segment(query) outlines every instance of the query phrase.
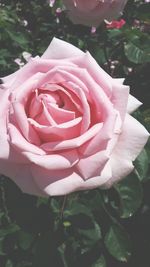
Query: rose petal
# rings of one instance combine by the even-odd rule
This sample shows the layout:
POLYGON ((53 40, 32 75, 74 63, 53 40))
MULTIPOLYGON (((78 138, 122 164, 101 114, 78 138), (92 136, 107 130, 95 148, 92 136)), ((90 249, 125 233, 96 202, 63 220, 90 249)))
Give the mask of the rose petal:
POLYGON ((121 85, 120 84, 115 82, 113 85, 112 95, 111 100, 113 104, 115 109, 118 110, 121 116, 123 122, 127 109, 128 100, 129 94, 129 86, 121 85))
POLYGON ((109 163, 111 164, 112 172, 112 179, 105 184, 105 187, 108 188, 115 182, 117 182, 122 178, 128 175, 134 168, 133 164, 132 163, 141 151, 144 146, 146 143, 149 136, 149 134, 143 126, 139 122, 129 115, 127 113, 125 120, 121 135, 120 135, 116 146, 111 156, 109 163))
MULTIPOLYGON (((5 138, 5 139, 1 137, 0 140, 0 160, 7 160, 7 162, 15 162, 20 164, 21 163, 27 163, 28 161, 24 156, 16 151, 11 145, 8 139, 9 138, 5 138)), ((0 172, 1 174, 1 169, 0 172)))
POLYGON ((42 56, 43 59, 63 59, 81 55, 84 54, 81 50, 70 44, 66 42, 56 38, 53 38, 49 46, 42 56))
POLYGON ((111 187, 114 183, 118 182, 123 178, 124 178, 128 175, 133 171, 134 167, 131 161, 129 161, 123 158, 123 159, 119 157, 116 156, 112 157, 109 163, 111 165, 112 173, 112 178, 105 183, 102 187, 105 189, 107 189, 111 187), (119 169, 118 167, 119 165, 119 169))
POLYGON ((14 102, 13 104, 14 112, 16 120, 17 123, 22 133, 27 140, 33 144, 38 145, 42 144, 41 143, 39 136, 37 134, 34 129, 28 121, 27 118, 24 108, 24 106, 19 102, 14 102))
POLYGON ((29 152, 23 152, 23 156, 24 155, 33 163, 41 167, 50 171, 54 170, 58 170, 70 168, 75 165, 78 161, 79 159, 78 154, 76 150, 73 150, 65 152, 61 152, 58 154, 54 154, 42 156, 36 155, 29 152))
POLYGON ((11 178, 20 188, 24 193, 28 193, 28 194, 40 196, 47 196, 47 194, 43 191, 40 190, 40 189, 35 182, 35 181, 33 178, 32 173, 31 173, 29 164, 17 164, 6 161, 2 161, 1 159, 0 164, 0 169, 2 174, 8 177, 12 177, 11 178))
POLYGON ((77 136, 79 136, 81 131, 81 124, 82 118, 80 117, 71 121, 63 123, 64 124, 59 124, 55 126, 44 126, 39 124, 35 121, 29 118, 28 120, 31 125, 35 128, 39 135, 41 139, 45 142, 52 141, 50 142, 61 140, 66 140, 74 138, 77 136))
MULTIPOLYGON (((53 117, 51 115, 48 111, 46 107, 42 101, 43 111, 42 110, 41 114, 37 115, 35 118, 37 123, 41 124, 42 125, 52 126, 56 126, 57 124, 53 117)), ((32 116, 31 117, 32 119, 32 116)))
POLYGON ((11 87, 12 90, 14 90, 20 86, 26 81, 30 78, 31 78, 38 73, 45 73, 57 66, 74 66, 74 64, 70 61, 66 59, 64 60, 53 60, 55 59, 50 60, 46 60, 37 56, 38 57, 32 58, 31 58, 29 62, 26 64, 20 69, 14 73, 2 78, 3 83, 4 81, 4 86, 7 87, 11 87))
POLYGON ((111 140, 114 134, 114 128, 116 124, 117 116, 118 118, 118 113, 114 110, 111 111, 111 109, 110 109, 110 113, 106 119, 106 121, 104 121, 103 126, 99 132, 94 136, 90 142, 86 142, 88 143, 82 145, 79 149, 80 153, 81 153, 84 155, 89 156, 94 154, 107 148, 107 143, 108 145, 109 140, 111 140))
POLYGON ((34 154, 40 155, 44 155, 46 154, 44 150, 43 150, 37 146, 34 146, 36 145, 30 143, 22 136, 20 132, 13 124, 9 123, 8 127, 8 131, 11 142, 11 143, 16 150, 20 152, 26 151, 30 152, 34 154))
POLYGON ((117 143, 117 145, 114 152, 116 154, 121 155, 122 158, 126 158, 127 160, 134 161, 135 159, 141 151, 144 146, 148 140, 149 134, 142 124, 141 124, 135 119, 131 116, 127 114, 124 122, 122 132, 117 143))
POLYGON ((106 182, 112 177, 111 168, 109 164, 106 164, 101 174, 101 176, 97 176, 87 180, 86 181, 81 178, 76 172, 69 170, 54 171, 50 173, 42 168, 35 166, 33 166, 32 171, 33 176, 36 182, 41 189, 43 191, 47 194, 52 196, 59 195, 63 195, 68 194, 75 191, 86 190, 96 188, 100 186, 106 182))
POLYGON ((130 94, 129 96, 127 110, 128 113, 132 113, 133 112, 137 109, 143 104, 133 96, 130 94))
POLYGON ((75 168, 79 173, 82 178, 86 180, 87 179, 97 176, 99 176, 104 167, 106 163, 109 159, 105 151, 101 151, 93 155, 86 158, 81 158, 79 162, 76 164, 75 168))
POLYGON ((71 121, 75 119, 75 113, 71 111, 63 109, 64 108, 60 108, 55 105, 51 104, 47 105, 47 108, 50 114, 57 124, 61 124, 66 122, 71 121))
POLYGON ((108 97, 110 97, 112 92, 112 77, 103 70, 98 64, 95 60, 90 54, 91 53, 87 52, 81 57, 75 58, 72 62, 79 66, 81 67, 79 68, 83 68, 87 70, 91 78, 101 87, 108 97))
POLYGON ((73 138, 71 140, 67 140, 55 142, 51 142, 45 143, 40 146, 41 148, 48 152, 53 151, 55 151, 67 149, 71 149, 79 147, 94 137, 101 129, 103 125, 103 123, 98 123, 93 126, 86 132, 79 137, 73 138))

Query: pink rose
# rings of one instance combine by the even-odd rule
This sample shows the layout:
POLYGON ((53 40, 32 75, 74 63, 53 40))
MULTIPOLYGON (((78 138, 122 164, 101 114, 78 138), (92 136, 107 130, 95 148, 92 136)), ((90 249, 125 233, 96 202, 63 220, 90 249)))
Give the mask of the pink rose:
POLYGON ((81 24, 89 26, 98 26, 104 19, 111 20, 115 17, 121 15, 121 13, 127 1, 128 0, 63 0, 63 2, 67 10, 69 17, 73 23, 77 24, 81 24))
POLYGON ((149 135, 145 128, 136 120, 128 114, 136 109, 141 103, 133 97, 129 95, 129 87, 122 84, 123 79, 113 79, 103 70, 99 66, 88 52, 85 53, 68 43, 54 38, 46 51, 41 58, 39 57, 32 58, 26 65, 16 72, 4 78, 0 93, 0 173, 9 177, 26 193, 38 195, 63 195, 74 191, 90 189, 102 186, 109 187, 114 183, 131 172, 134 167, 132 163, 140 152, 145 144, 149 135))

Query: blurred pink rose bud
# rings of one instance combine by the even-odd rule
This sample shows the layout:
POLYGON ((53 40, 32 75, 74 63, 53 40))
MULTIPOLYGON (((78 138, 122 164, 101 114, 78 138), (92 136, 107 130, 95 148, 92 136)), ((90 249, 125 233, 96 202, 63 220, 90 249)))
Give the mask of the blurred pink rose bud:
POLYGON ((127 1, 128 0, 63 0, 63 2, 65 6, 68 13, 68 15, 72 22, 76 24, 81 24, 89 26, 95 26, 97 27, 104 19, 111 20, 115 18, 116 16, 120 16, 127 1))

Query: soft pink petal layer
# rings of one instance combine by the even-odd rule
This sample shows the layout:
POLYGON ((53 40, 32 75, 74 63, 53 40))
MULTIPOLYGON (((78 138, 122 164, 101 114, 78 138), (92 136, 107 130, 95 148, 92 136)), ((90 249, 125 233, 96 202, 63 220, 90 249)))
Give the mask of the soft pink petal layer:
POLYGON ((128 99, 129 95, 129 87, 124 85, 121 85, 113 80, 113 84, 112 86, 113 88, 112 93, 111 100, 113 104, 115 109, 118 110, 123 121, 127 110, 128 99))
POLYGON ((105 152, 106 151, 101 151, 89 157, 85 158, 81 158, 77 164, 76 164, 75 168, 82 178, 86 180, 87 179, 100 175, 100 174, 109 158, 107 156, 105 152))
POLYGON ((24 154, 30 161, 31 162, 37 165, 43 167, 41 168, 46 169, 50 171, 57 170, 65 169, 70 168, 76 164, 79 160, 79 158, 78 154, 76 150, 70 150, 72 151, 62 152, 58 153, 60 154, 55 154, 47 155, 43 156, 35 155, 29 152, 23 152, 23 156, 24 154))
POLYGON ((72 62, 81 68, 83 68, 87 70, 90 76, 103 90, 107 95, 107 96, 111 96, 112 90, 112 77, 108 74, 102 69, 91 55, 89 52, 87 52, 82 55, 82 56, 72 59, 72 62))
POLYGON ((17 164, 6 161, 2 161, 1 159, 0 164, 0 169, 2 174, 6 176, 11 178, 20 188, 24 193, 27 193, 33 195, 41 196, 45 196, 47 195, 45 192, 40 190, 39 188, 36 184, 32 176, 32 174, 30 170, 30 165, 28 164, 17 164))
MULTIPOLYGON (((38 57, 33 58, 25 65, 20 69, 14 73, 2 78, 4 84, 3 86, 7 88, 11 86, 11 90, 18 89, 19 85, 20 86, 30 78, 39 73, 45 73, 54 68, 57 66, 74 66, 74 65, 69 59, 61 60, 53 60, 55 59, 50 60, 44 59, 37 56, 38 57)), ((82 51, 81 53, 83 53, 82 51)))
POLYGON ((97 176, 87 180, 86 181, 81 178, 76 172, 68 170, 56 171, 50 173, 42 168, 35 166, 33 166, 32 171, 33 176, 36 182, 41 189, 43 191, 49 195, 53 196, 62 195, 68 194, 75 191, 86 190, 95 188, 100 186, 105 183, 112 177, 111 168, 109 164, 106 164, 100 176, 97 176))
POLYGON ((65 140, 70 140, 79 136, 80 134, 81 125, 82 117, 81 119, 80 117, 68 122, 67 122, 54 126, 44 126, 40 125, 35 121, 31 119, 28 119, 29 123, 31 123, 31 125, 33 125, 36 130, 41 138, 42 141, 47 142, 55 142, 65 140))
POLYGON ((101 129, 103 125, 103 123, 98 123, 93 126, 86 132, 80 136, 72 139, 70 140, 66 140, 59 142, 49 142, 41 145, 40 147, 44 150, 48 152, 62 150, 68 149, 72 149, 80 147, 82 145, 87 142, 95 136, 97 135, 97 134, 101 129))
POLYGON ((24 107, 22 104, 18 102, 14 102, 13 104, 14 112, 17 124, 18 125, 20 130, 21 130, 22 135, 24 135, 24 136, 31 144, 40 145, 41 143, 40 139, 36 132, 32 126, 28 121, 27 118, 24 107))
POLYGON ((128 113, 132 113, 133 112, 141 106, 142 104, 140 101, 133 96, 131 95, 129 95, 128 103, 127 110, 128 113))
POLYGON ((66 42, 56 38, 55 39, 54 37, 49 46, 45 52, 42 57, 44 59, 63 59, 76 56, 80 56, 80 55, 84 54, 81 50, 70 44, 66 42))
POLYGON ((36 145, 30 143, 23 137, 19 131, 13 124, 9 124, 8 127, 9 136, 11 141, 11 143, 16 150, 20 152, 27 151, 33 153, 33 154, 44 155, 46 154, 44 150, 43 150, 37 146, 34 146, 36 145))
POLYGON ((149 136, 149 134, 142 124, 141 124, 135 119, 131 116, 127 114, 125 119, 123 127, 122 132, 118 140, 114 153, 122 156, 122 158, 125 158, 129 160, 134 161, 143 148, 147 141, 149 136))
POLYGON ((147 141, 149 136, 149 134, 145 128, 139 122, 129 115, 127 113, 121 135, 119 136, 117 144, 112 154, 109 162, 111 166, 112 170, 112 179, 107 182, 105 186, 110 187, 113 183, 118 181, 122 178, 126 176, 132 171, 134 167, 132 163, 136 158, 143 148, 147 141))

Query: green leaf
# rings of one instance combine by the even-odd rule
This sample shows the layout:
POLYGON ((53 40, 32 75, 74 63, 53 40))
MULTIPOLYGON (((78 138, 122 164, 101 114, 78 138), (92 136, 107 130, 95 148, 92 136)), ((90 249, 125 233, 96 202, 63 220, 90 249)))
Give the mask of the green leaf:
POLYGON ((142 114, 143 116, 144 122, 148 131, 150 132, 150 108, 145 110, 144 110, 142 114))
POLYGON ((25 250, 29 249, 34 239, 34 235, 32 235, 26 232, 20 231, 18 233, 18 242, 20 247, 24 250, 25 250))
POLYGON ((43 266, 46 267, 50 267, 53 262, 53 266, 64 267, 63 261, 59 251, 58 250, 56 246, 56 244, 54 236, 52 232, 48 232, 44 234, 39 236, 39 239, 37 240, 36 247, 34 255, 33 267, 39 267, 43 266))
POLYGON ((137 210, 140 206, 142 201, 143 195, 142 187, 140 182, 136 175, 134 174, 132 174, 130 175, 119 183, 114 187, 117 191, 119 195, 120 201, 119 213, 121 218, 127 218, 132 216, 137 210))
POLYGON ((101 259, 98 259, 94 264, 93 263, 91 267, 107 267, 105 259, 103 255, 99 258, 101 259))
POLYGON ((94 58, 97 60, 99 64, 103 64, 107 62, 107 60, 103 49, 98 46, 99 47, 95 47, 94 52, 94 58))
POLYGON ((129 61, 134 62, 132 63, 139 64, 149 62, 150 62, 150 53, 147 53, 144 49, 140 48, 131 42, 130 42, 124 45, 125 53, 125 54, 129 61))
POLYGON ((53 199, 52 197, 51 202, 50 204, 52 209, 54 213, 59 214, 61 210, 61 207, 58 201, 58 199, 57 201, 54 197, 53 199))
POLYGON ((107 30, 108 34, 108 38, 110 39, 114 39, 115 38, 122 34, 122 31, 118 29, 110 29, 112 30, 107 30))
POLYGON ((4 237, 10 234, 12 234, 20 230, 19 226, 15 224, 10 224, 9 226, 4 228, 0 230, 0 237, 4 237))
POLYGON ((93 216, 90 209, 86 206, 80 203, 75 202, 73 203, 69 203, 65 210, 64 211, 64 217, 72 216, 82 214, 84 214, 90 217, 92 217, 93 216))
POLYGON ((0 256, 3 256, 7 254, 3 252, 3 244, 4 238, 0 238, 0 256))
POLYGON ((145 149, 143 149, 143 150, 137 158, 134 164, 135 166, 136 173, 138 177, 141 181, 145 179, 148 171, 149 165, 149 160, 148 155, 145 149))
POLYGON ((90 248, 98 241, 101 239, 101 232, 100 227, 95 221, 94 226, 94 228, 92 229, 87 230, 79 229, 78 228, 78 232, 82 241, 81 241, 84 246, 84 252, 88 250, 90 248))
POLYGON ((13 33, 9 30, 7 28, 7 32, 12 41, 13 41, 18 44, 21 48, 26 49, 27 49, 28 42, 24 35, 20 33, 14 32, 13 33))
POLYGON ((38 197, 37 200, 37 205, 36 203, 37 207, 38 207, 43 204, 46 205, 48 202, 48 198, 44 197, 46 198, 42 197, 38 197))
POLYGON ((118 260, 126 263, 131 255, 131 247, 130 240, 128 235, 125 231, 118 223, 114 224, 116 223, 112 224, 109 230, 105 236, 105 241, 104 239, 105 245, 111 255, 118 260))
POLYGON ((64 243, 58 248, 58 250, 61 256, 64 266, 64 267, 68 267, 68 266, 67 262, 65 258, 65 251, 66 247, 64 243))
POLYGON ((32 265, 32 263, 27 261, 22 261, 18 263, 15 267, 31 267, 32 265))
POLYGON ((7 260, 5 267, 13 267, 14 266, 12 262, 9 260, 7 260))

